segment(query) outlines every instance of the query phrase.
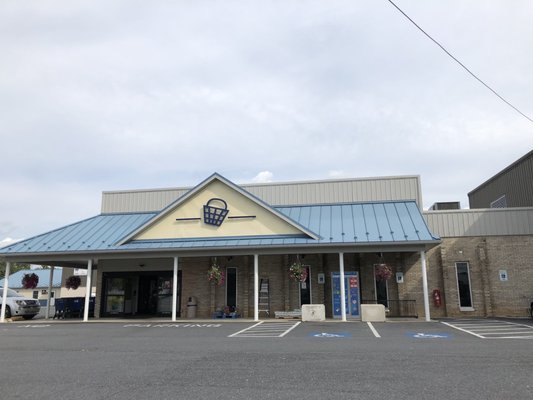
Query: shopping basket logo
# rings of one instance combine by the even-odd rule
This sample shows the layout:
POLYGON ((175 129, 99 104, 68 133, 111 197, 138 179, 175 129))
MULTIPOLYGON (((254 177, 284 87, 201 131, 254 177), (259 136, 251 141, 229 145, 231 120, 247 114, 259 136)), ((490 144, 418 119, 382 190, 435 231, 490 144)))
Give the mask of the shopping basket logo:
POLYGON ((227 203, 223 199, 217 198, 212 198, 203 206, 204 214, 204 222, 209 225, 220 226, 224 220, 227 215, 229 211, 227 208, 227 203), (217 207, 210 205, 213 202, 218 202, 223 204, 223 208, 217 207))

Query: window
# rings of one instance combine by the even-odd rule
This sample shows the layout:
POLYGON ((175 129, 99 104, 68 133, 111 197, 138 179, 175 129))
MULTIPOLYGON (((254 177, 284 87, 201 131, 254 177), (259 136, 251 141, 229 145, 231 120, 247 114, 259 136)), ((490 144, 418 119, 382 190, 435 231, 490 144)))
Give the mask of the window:
POLYGON ((506 195, 504 195, 495 200, 490 203, 490 208, 507 208, 506 195))
POLYGON ((458 287, 459 299, 459 306, 462 311, 469 311, 473 310, 471 287, 469 265, 467 262, 456 262, 456 271, 458 287))
POLYGON ((37 291, 33 291, 33 299, 38 299, 39 297, 39 292, 37 291))

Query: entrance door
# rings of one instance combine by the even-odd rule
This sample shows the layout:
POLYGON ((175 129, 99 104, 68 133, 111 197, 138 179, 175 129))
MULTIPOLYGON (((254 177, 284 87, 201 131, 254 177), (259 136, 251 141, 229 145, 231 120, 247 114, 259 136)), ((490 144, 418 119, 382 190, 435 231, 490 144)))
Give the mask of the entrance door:
POLYGON ((151 275, 145 275, 139 277, 138 304, 137 313, 143 315, 154 315, 157 313, 158 295, 157 285, 158 281, 158 277, 151 275))
MULTIPOLYGON (((155 274, 139 275, 138 298, 138 304, 137 313, 143 315, 149 316, 153 315, 168 316, 172 314, 173 284, 173 277, 168 273, 157 273, 155 274)), ((180 317, 181 301, 181 271, 178 271, 177 316, 180 317)))
MULTIPOLYGON (((345 285, 345 289, 344 298, 347 318, 356 318, 360 317, 360 306, 359 279, 358 272, 354 271, 349 271, 344 273, 345 285)), ((341 307, 341 298, 340 275, 338 272, 332 272, 332 298, 333 318, 342 318, 341 307)))
POLYGON ((385 279, 379 279, 376 275, 376 265, 374 265, 374 274, 376 299, 376 303, 378 304, 382 304, 387 309, 389 308, 388 295, 388 287, 387 280, 385 279))
MULTIPOLYGON (((134 315, 155 316, 153 315, 170 316, 172 312, 173 288, 173 282, 172 273, 165 271, 160 272, 120 273, 104 273, 103 278, 104 283, 103 292, 104 293, 101 311, 101 316, 134 315)), ((181 284, 182 278, 181 271, 178 271, 177 316, 180 317, 181 299, 181 284)))
POLYGON ((233 267, 226 267, 226 306, 229 308, 230 312, 234 312, 237 308, 237 268, 233 267))
POLYGON ((311 274, 310 267, 308 266, 303 266, 304 269, 305 267, 306 273, 306 277, 305 281, 299 283, 300 287, 300 305, 307 304, 311 304, 311 274))

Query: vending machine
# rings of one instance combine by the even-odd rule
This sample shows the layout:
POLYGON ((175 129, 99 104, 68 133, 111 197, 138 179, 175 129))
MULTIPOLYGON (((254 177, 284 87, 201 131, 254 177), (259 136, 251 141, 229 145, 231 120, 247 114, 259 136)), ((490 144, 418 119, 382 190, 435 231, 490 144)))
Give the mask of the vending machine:
MULTIPOLYGON (((354 271, 349 271, 344 273, 345 287, 344 299, 346 306, 346 318, 360 318, 360 289, 358 272, 354 271)), ((341 318, 341 295, 340 272, 332 272, 332 300, 333 318, 341 318)))

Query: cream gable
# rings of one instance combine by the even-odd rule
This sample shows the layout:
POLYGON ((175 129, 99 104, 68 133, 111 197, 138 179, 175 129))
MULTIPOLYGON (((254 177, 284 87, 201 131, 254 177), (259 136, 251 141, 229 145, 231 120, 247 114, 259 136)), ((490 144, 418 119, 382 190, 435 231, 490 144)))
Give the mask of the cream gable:
MULTIPOLYGON (((182 203, 177 204, 175 209, 166 211, 166 215, 147 227, 131 239, 136 240, 178 239, 193 238, 226 237, 276 235, 284 235, 305 234, 305 232, 292 225, 264 207, 219 180, 215 179, 182 203), (229 212, 220 226, 205 224, 203 216, 203 207, 211 198, 221 198, 226 202, 229 212), (255 216, 255 218, 229 218, 240 216, 255 216), (184 219, 199 218, 198 220, 186 220, 184 219)), ((220 202, 210 204, 222 208, 220 202)))

